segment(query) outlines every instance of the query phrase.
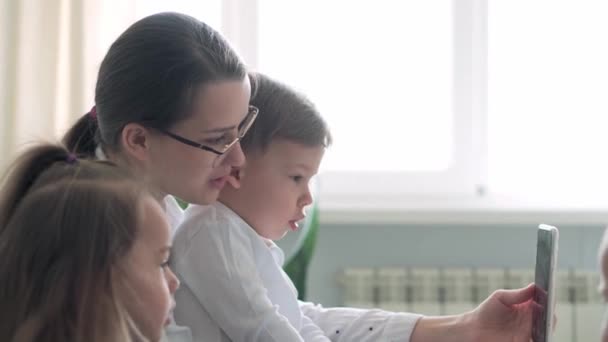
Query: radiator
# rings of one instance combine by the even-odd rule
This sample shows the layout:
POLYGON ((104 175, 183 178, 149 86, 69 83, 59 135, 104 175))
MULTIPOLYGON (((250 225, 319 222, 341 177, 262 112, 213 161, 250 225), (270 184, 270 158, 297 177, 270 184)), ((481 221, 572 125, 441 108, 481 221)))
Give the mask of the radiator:
MULTIPOLYGON (((534 270, 525 269, 453 268, 349 268, 340 273, 339 282, 343 292, 343 302, 345 306, 365 308, 379 308, 387 310, 413 312, 429 315, 446 315, 460 313, 473 309, 496 289, 510 289, 524 287, 534 281, 534 270)), ((556 311, 558 322, 555 333, 555 342, 583 342, 600 341, 600 328, 604 308, 602 296, 598 293, 599 275, 595 272, 570 269, 559 271, 556 275, 556 311)))

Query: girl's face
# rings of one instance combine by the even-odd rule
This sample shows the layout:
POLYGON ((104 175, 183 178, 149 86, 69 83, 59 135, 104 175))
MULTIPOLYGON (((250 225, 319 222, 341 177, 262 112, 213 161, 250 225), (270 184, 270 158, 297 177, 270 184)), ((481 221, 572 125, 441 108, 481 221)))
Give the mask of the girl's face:
MULTIPOLYGON (((161 192, 174 195, 190 203, 207 204, 215 201, 226 182, 236 182, 230 175, 233 169, 241 167, 245 160, 239 142, 232 146, 228 151, 221 155, 185 144, 165 134, 156 134, 153 139, 150 151, 150 167, 152 174, 152 180, 161 192)), ((203 86, 197 90, 193 106, 193 112, 190 117, 167 129, 170 133, 197 143, 219 150, 226 144, 234 140, 237 136, 239 124, 245 119, 249 111, 250 89, 249 77, 242 80, 221 81, 203 86)))
POLYGON ((160 341, 164 327, 170 322, 171 312, 174 307, 173 295, 179 286, 178 279, 168 266, 168 262, 171 242, 170 227, 160 205, 148 195, 144 200, 137 237, 134 244, 121 265, 123 281, 120 282, 119 294, 128 312, 143 335, 152 341, 160 341))

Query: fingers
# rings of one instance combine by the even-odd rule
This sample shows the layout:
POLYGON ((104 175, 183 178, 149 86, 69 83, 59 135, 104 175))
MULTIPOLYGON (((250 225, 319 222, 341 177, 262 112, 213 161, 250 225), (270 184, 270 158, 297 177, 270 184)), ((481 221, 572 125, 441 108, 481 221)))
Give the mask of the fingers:
POLYGON ((509 290, 498 290, 494 294, 499 301, 505 305, 508 306, 525 303, 526 302, 533 298, 535 290, 535 284, 531 284, 526 287, 521 289, 509 290))
POLYGON ((552 329, 552 333, 555 333, 558 321, 557 315, 554 314, 553 316, 552 329))

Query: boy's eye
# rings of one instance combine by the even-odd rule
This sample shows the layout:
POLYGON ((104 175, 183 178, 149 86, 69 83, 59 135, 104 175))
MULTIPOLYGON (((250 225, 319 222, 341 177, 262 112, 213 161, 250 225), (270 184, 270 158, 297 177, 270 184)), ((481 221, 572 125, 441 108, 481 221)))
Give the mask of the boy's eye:
POLYGON ((298 183, 304 178, 301 176, 292 176, 291 178, 297 183, 298 183))
POLYGON ((161 265, 160 264, 161 268, 165 268, 169 266, 169 260, 164 261, 161 265))

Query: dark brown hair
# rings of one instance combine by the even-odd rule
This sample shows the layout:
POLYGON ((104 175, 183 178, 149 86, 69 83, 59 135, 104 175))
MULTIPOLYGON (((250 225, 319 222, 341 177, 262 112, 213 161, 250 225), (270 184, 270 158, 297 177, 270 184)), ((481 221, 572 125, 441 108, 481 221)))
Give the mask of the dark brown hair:
POLYGON ((160 13, 142 19, 131 26, 112 44, 100 67, 95 94, 95 115, 85 115, 72 127, 63 140, 68 149, 82 155, 93 156, 97 144, 109 150, 119 151, 119 142, 122 129, 129 123, 138 123, 146 127, 167 130, 180 121, 188 117, 195 92, 200 86, 224 80, 242 80, 247 74, 244 64, 222 36, 208 25, 190 16, 176 13, 160 13))
POLYGON ((281 138, 302 144, 306 146, 329 146, 332 141, 331 133, 327 124, 320 114, 315 106, 307 97, 288 86, 261 73, 251 73, 250 78, 254 80, 255 90, 250 103, 259 108, 259 114, 249 131, 241 141, 242 148, 246 153, 254 151, 264 151, 273 140, 281 138))
POLYGON ((65 148, 53 145, 41 145, 28 150, 13 165, 3 182, 0 203, 0 321, 0 341, 129 341, 138 334, 116 293, 115 265, 131 248, 136 238, 137 226, 141 214, 142 196, 147 195, 142 185, 135 182, 129 174, 108 162, 75 159, 65 148))

